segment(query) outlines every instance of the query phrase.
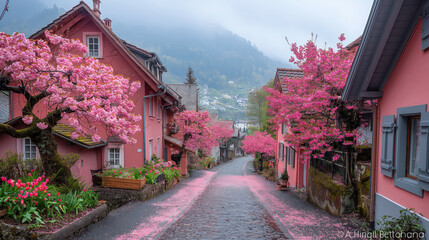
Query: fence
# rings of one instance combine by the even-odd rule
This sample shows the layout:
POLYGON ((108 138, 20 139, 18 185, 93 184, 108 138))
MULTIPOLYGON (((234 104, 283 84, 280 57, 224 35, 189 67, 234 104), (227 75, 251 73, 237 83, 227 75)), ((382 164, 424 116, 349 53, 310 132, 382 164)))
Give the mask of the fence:
POLYGON ((348 185, 348 176, 347 167, 348 161, 346 161, 347 157, 347 153, 339 151, 332 151, 330 152, 326 152, 323 158, 311 158, 310 162, 310 166, 314 167, 314 168, 331 176, 333 180, 341 184, 348 185), (333 156, 337 155, 341 156, 337 160, 333 161, 333 156))

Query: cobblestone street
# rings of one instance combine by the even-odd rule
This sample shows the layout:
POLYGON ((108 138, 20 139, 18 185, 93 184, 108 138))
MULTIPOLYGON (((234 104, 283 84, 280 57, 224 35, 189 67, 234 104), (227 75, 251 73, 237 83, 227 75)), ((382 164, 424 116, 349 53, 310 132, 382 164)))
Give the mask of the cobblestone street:
POLYGON ((211 170, 193 170, 190 178, 182 180, 174 189, 146 202, 136 202, 128 204, 111 212, 106 219, 90 227, 79 239, 340 239, 348 231, 356 231, 347 220, 332 216, 301 199, 291 192, 282 192, 275 189, 275 184, 266 180, 249 170, 252 157, 241 157, 215 168, 211 170))
POLYGON ((168 229, 161 239, 286 239, 286 238, 264 206, 260 204, 258 200, 252 193, 243 177, 243 165, 247 162, 248 158, 241 158, 233 161, 219 169, 217 174, 201 196, 197 199, 189 210, 175 223, 168 229))

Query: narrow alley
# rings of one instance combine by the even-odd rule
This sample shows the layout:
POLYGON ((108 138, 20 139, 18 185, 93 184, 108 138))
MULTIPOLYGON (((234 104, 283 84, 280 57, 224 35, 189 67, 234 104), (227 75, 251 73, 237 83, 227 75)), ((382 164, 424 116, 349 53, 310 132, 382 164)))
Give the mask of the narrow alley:
POLYGON ((133 202, 113 211, 102 221, 89 227, 87 231, 81 235, 78 239, 341 239, 348 231, 352 232, 356 230, 346 221, 340 218, 334 217, 302 200, 293 193, 276 191, 274 183, 268 181, 251 171, 251 156, 237 158, 209 171, 195 170, 191 172, 191 177, 183 180, 174 189, 146 202, 133 202))

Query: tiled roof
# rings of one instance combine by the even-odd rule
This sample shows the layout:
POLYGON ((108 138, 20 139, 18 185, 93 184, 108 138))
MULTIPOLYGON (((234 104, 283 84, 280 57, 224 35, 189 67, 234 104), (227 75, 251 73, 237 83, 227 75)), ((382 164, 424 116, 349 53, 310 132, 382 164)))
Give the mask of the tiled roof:
POLYGON ((191 110, 198 111, 198 86, 195 84, 167 84, 168 86, 181 96, 181 104, 185 106, 187 110, 191 110))
MULTIPOLYGON (((63 124, 57 124, 53 129, 53 133, 57 136, 62 138, 68 141, 83 147, 89 149, 95 148, 107 145, 107 144, 108 143, 103 140, 99 141, 101 142, 96 143, 92 141, 92 137, 88 134, 85 138, 81 137, 74 139, 71 138, 71 133, 74 132, 74 128, 70 126, 63 124)), ((5 122, 3 124, 12 125, 22 121, 22 117, 18 117, 5 122)))
POLYGON ((97 143, 93 141, 91 136, 89 134, 85 137, 80 137, 76 139, 72 139, 71 137, 71 133, 73 133, 75 129, 73 127, 63 124, 57 124, 57 125, 53 127, 53 130, 54 134, 66 140, 88 149, 99 147, 106 145, 107 143, 103 140, 97 143))
MULTIPOLYGON (((179 140, 170 136, 165 136, 165 141, 175 145, 179 147, 182 147, 182 141, 179 140)), ((195 153, 195 151, 186 147, 185 148, 186 150, 191 152, 195 153)))
POLYGON ((354 47, 359 45, 362 39, 362 35, 356 39, 352 42, 346 46, 346 50, 347 49, 349 50, 354 48, 354 47))
MULTIPOLYGON (((302 70, 300 69, 282 68, 277 68, 277 70, 274 84, 279 84, 280 80, 281 80, 286 77, 291 78, 299 78, 303 77, 304 74, 302 70)), ((282 92, 286 92, 286 86, 283 84, 281 84, 282 92)))

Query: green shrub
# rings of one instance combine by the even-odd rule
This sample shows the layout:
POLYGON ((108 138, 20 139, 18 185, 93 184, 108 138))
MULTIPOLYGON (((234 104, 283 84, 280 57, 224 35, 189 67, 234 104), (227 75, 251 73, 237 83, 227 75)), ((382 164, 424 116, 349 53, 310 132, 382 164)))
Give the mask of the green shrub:
POLYGON ((378 220, 377 223, 380 227, 377 231, 379 237, 380 235, 380 239, 390 239, 387 233, 394 233, 396 237, 396 235, 407 236, 412 236, 410 237, 398 238, 401 239, 419 239, 420 236, 424 236, 425 231, 421 224, 421 222, 418 214, 411 212, 415 209, 401 209, 399 217, 394 217, 386 215, 382 216, 382 220, 378 220))
POLYGON ((264 170, 265 169, 269 169, 269 161, 264 160, 262 164, 264 170))
POLYGON ((62 155, 61 154, 61 158, 63 162, 64 162, 67 167, 71 168, 74 164, 76 162, 80 159, 80 155, 75 153, 70 153, 62 155))
POLYGON ((66 182, 58 186, 57 187, 57 191, 61 193, 67 193, 71 191, 76 192, 80 192, 85 189, 88 188, 79 176, 76 180, 73 176, 71 176, 66 179, 66 182))
POLYGON ((40 159, 25 160, 25 164, 21 155, 10 151, 7 151, 0 159, 0 176, 3 176, 7 178, 17 179, 25 176, 29 173, 31 169, 35 169, 42 174, 44 172, 42 163, 40 159))

